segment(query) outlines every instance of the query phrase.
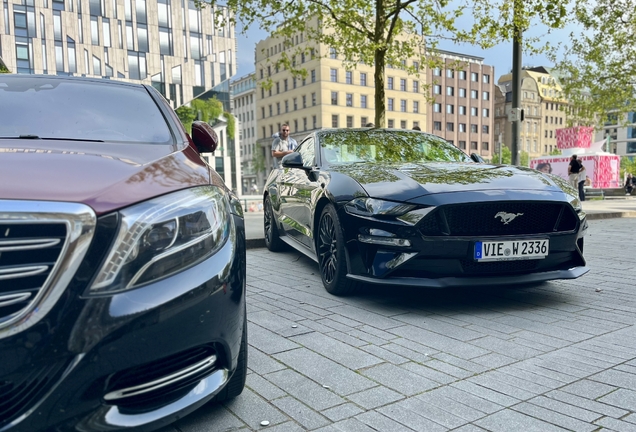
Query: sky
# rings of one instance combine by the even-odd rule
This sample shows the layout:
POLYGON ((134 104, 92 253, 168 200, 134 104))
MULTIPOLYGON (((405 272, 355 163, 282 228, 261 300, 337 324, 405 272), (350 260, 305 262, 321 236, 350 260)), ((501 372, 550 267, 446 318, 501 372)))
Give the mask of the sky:
MULTIPOLYGON (((484 58, 484 64, 495 67, 495 82, 502 75, 510 72, 512 68, 512 43, 502 43, 492 48, 486 50, 470 45, 457 45, 450 42, 440 42, 438 47, 443 50, 476 56, 484 58)), ((246 34, 242 34, 237 30, 237 42, 238 46, 237 59, 238 65, 236 74, 233 79, 242 77, 254 71, 254 52, 256 43, 268 37, 266 32, 255 27, 248 30, 246 34)), ((536 25, 529 34, 541 36, 544 42, 549 38, 552 44, 562 41, 566 42, 571 31, 576 30, 572 27, 555 31, 550 36, 544 36, 545 31, 536 25)), ((545 56, 531 57, 522 54, 522 66, 553 66, 545 56)))

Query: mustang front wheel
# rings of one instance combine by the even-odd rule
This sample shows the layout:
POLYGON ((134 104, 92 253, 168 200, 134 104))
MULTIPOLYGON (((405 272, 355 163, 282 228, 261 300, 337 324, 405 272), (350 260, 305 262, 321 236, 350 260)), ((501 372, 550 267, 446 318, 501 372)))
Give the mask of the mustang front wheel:
POLYGON ((318 228, 317 245, 319 265, 321 276, 325 289, 331 294, 339 296, 347 295, 353 293, 358 287, 357 282, 346 279, 347 269, 343 235, 339 223, 337 213, 333 205, 329 204, 322 211, 318 228))

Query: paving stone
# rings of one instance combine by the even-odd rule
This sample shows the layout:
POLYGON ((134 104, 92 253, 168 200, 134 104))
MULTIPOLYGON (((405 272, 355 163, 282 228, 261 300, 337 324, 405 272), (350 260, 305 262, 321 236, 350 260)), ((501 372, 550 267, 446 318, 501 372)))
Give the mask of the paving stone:
POLYGON ((530 416, 510 410, 506 410, 492 414, 485 418, 478 420, 475 424, 489 431, 496 432, 524 431, 525 432, 562 432, 568 430, 563 428, 559 427, 530 416))
MULTIPOLYGON (((345 432, 375 432, 375 430, 370 427, 366 425, 362 422, 354 418, 350 418, 333 424, 332 426, 333 430, 345 432)), ((318 432, 324 432, 321 428, 318 432)))
POLYGON ((244 389, 240 397, 227 402, 225 406, 241 420, 253 429, 259 429, 261 421, 266 420, 272 425, 280 424, 289 420, 289 418, 265 400, 248 389, 244 389))
POLYGON ((404 432, 413 431, 413 430, 375 411, 369 411, 354 417, 359 421, 371 427, 374 431, 391 432, 404 432))
POLYGON ((629 411, 598 402, 575 395, 557 390, 545 394, 546 397, 554 399, 588 410, 612 417, 619 418, 629 413, 629 411))
POLYGON ((395 365, 385 363, 380 365, 369 368, 361 371, 363 375, 385 386, 408 396, 414 395, 439 386, 439 384, 422 376, 413 373, 405 369, 395 365))
POLYGON ((277 398, 282 397, 287 395, 287 393, 259 375, 252 373, 247 376, 246 382, 246 386, 259 395, 265 399, 270 401, 277 398))
POLYGON ((251 339, 252 335, 249 333, 250 343, 248 351, 248 365, 249 369, 261 375, 284 369, 287 367, 251 345, 252 340, 251 339))
POLYGON ((281 316, 279 314, 268 311, 262 311, 260 312, 254 313, 249 316, 249 321, 258 325, 263 328, 286 337, 312 332, 313 330, 305 328, 305 327, 295 322, 281 316), (295 324, 296 328, 293 327, 295 324))
POLYGON ((617 390, 597 400, 600 402, 615 406, 619 408, 626 409, 636 413, 636 392, 631 390, 623 389, 617 389, 617 390))
POLYGON ((306 304, 315 307, 326 309, 341 306, 342 302, 337 300, 332 296, 327 297, 303 292, 294 292, 287 294, 289 298, 306 304))
POLYGON ((462 419, 466 422, 472 422, 487 415, 483 412, 444 396, 438 392, 439 388, 434 390, 418 395, 416 398, 428 406, 436 408, 449 413, 462 419))
POLYGON ((612 370, 607 370, 591 376, 590 375, 589 379, 595 381, 618 387, 624 388, 632 390, 636 390, 636 375, 631 374, 620 371, 612 370))
POLYGON ((322 414, 333 422, 337 422, 344 419, 353 417, 363 412, 364 412, 361 408, 352 403, 346 403, 341 405, 321 411, 322 414))
POLYGON ((596 399, 609 393, 617 389, 617 387, 586 379, 584 379, 562 387, 559 390, 574 394, 589 399, 596 399))
POLYGON ((543 396, 538 397, 530 400, 529 403, 575 418, 584 421, 590 423, 603 416, 601 414, 588 410, 563 402, 543 396))
POLYGON ((313 333, 290 338, 295 342, 317 353, 328 355, 331 360, 346 366, 351 369, 356 370, 375 365, 384 361, 359 349, 346 344, 326 335, 319 333, 313 333))
POLYGON ((293 369, 310 378, 321 385, 327 385, 335 392, 340 395, 346 395, 367 389, 375 386, 376 384, 347 368, 331 360, 321 356, 305 348, 302 348, 278 354, 273 356, 293 369))
POLYGON ((526 400, 539 394, 543 393, 546 389, 542 387, 534 385, 528 388, 515 381, 513 377, 507 376, 497 371, 491 371, 470 378, 464 381, 470 382, 515 398, 521 400, 526 400))
POLYGON ((453 432, 485 432, 485 429, 483 429, 477 426, 470 424, 461 427, 453 430, 453 432))
POLYGON ((457 378, 451 376, 432 368, 428 367, 428 362, 422 365, 417 363, 411 362, 410 362, 399 365, 403 368, 418 375, 422 376, 438 383, 443 384, 448 384, 457 381, 457 378))
POLYGON ((623 432, 636 432, 636 424, 619 420, 614 418, 608 417, 604 417, 595 422, 595 424, 614 431, 623 432))
POLYGON ((379 386, 361 392, 349 395, 347 399, 368 410, 373 409, 403 399, 403 395, 385 387, 379 386))
POLYGON ((316 429, 327 425, 331 423, 331 421, 321 415, 295 399, 291 397, 286 397, 271 401, 274 405, 284 412, 295 421, 307 429, 316 429))
POLYGON ((451 384, 451 386, 457 389, 462 390, 476 397, 485 399, 486 400, 500 405, 506 407, 517 404, 519 400, 515 398, 479 385, 468 380, 464 380, 451 384))
POLYGON ((367 345, 359 347, 360 349, 386 361, 390 363, 398 365, 403 364, 409 362, 409 359, 408 359, 388 350, 383 347, 374 345, 367 345))
POLYGON ((348 332, 347 334, 337 331, 325 332, 325 336, 335 339, 353 347, 360 348, 360 347, 369 345, 369 342, 350 335, 351 334, 355 334, 355 331, 348 332))
POLYGON ((172 430, 182 432, 223 432, 231 430, 238 430, 247 425, 234 415, 225 407, 219 404, 209 404, 196 411, 196 417, 192 415, 187 416, 173 424, 172 430))
POLYGON ((475 373, 455 366, 451 364, 447 363, 436 358, 434 358, 426 363, 426 367, 428 367, 439 371, 458 379, 463 379, 475 375, 475 373))
POLYGON ((398 336, 392 334, 387 332, 368 325, 364 325, 358 328, 358 330, 372 335, 378 338, 382 339, 386 342, 396 339, 398 336))
POLYGON ((341 323, 332 319, 330 318, 332 317, 327 317, 325 318, 320 319, 322 320, 315 321, 317 322, 331 328, 333 332, 333 330, 340 331, 346 333, 352 330, 354 328, 341 323))
POLYGON ((490 414, 500 410, 504 407, 497 403, 488 400, 484 398, 452 386, 445 386, 421 395, 422 396, 430 394, 435 395, 433 396, 443 398, 446 400, 451 400, 455 403, 463 405, 485 414, 490 414))
POLYGON ((387 417, 416 431, 437 432, 442 432, 447 431, 447 428, 442 426, 441 425, 426 418, 411 410, 400 405, 400 401, 398 403, 379 408, 377 411, 387 417))
POLYGON ((308 430, 293 421, 288 422, 284 423, 274 426, 263 427, 259 428, 268 432, 300 432, 308 430))
POLYGON ((484 336, 482 333, 471 330, 464 327, 447 323, 439 320, 434 316, 426 317, 424 318, 416 314, 407 314, 396 317, 396 320, 442 335, 465 342, 480 338, 484 336))
POLYGON ((490 351, 473 345, 475 341, 468 343, 464 342, 413 326, 404 326, 396 328, 390 330, 390 332, 402 337, 437 350, 447 352, 463 359, 471 359, 489 353, 490 351))
POLYGON ((525 359, 537 356, 544 353, 538 350, 514 343, 514 342, 503 340, 491 336, 487 336, 480 339, 472 341, 471 344, 481 347, 489 351, 493 351, 511 357, 518 359, 525 359))
POLYGON ((420 363, 424 363, 431 360, 431 356, 439 351, 429 347, 427 347, 407 339, 399 338, 388 344, 383 345, 382 347, 390 351, 403 356, 409 359, 420 363))
POLYGON ((596 426, 584 421, 568 416, 546 408, 529 403, 524 402, 513 407, 513 409, 533 417, 540 419, 569 430, 580 432, 591 432, 597 429, 596 426))
POLYGON ((286 351, 300 347, 297 344, 271 331, 252 323, 248 323, 249 344, 254 347, 267 354, 272 354, 286 351))
POLYGON ((372 335, 366 332, 362 331, 358 328, 357 328, 347 332, 347 335, 351 336, 359 340, 369 344, 382 345, 386 343, 386 340, 372 335))
POLYGON ((484 366, 488 370, 493 369, 514 363, 518 362, 520 360, 497 353, 488 353, 488 354, 478 357, 471 359, 471 361, 484 366))
POLYGON ((344 403, 345 400, 330 390, 302 375, 290 369, 287 369, 282 371, 266 375, 266 379, 274 384, 286 392, 315 410, 320 411, 344 403))

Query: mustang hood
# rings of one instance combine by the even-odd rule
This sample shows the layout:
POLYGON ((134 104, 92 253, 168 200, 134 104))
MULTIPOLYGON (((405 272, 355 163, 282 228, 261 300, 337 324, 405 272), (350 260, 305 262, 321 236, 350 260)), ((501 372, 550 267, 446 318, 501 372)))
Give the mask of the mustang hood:
POLYGON ((452 192, 503 190, 554 191, 562 191, 553 179, 536 171, 527 168, 504 165, 496 165, 465 163, 446 163, 407 163, 388 165, 361 163, 352 165, 332 166, 332 170, 349 176, 359 182, 371 197, 387 199, 397 201, 408 201, 425 195, 452 192))
POLYGON ((169 192, 210 182, 210 172, 191 147, 185 144, 178 150, 172 145, 92 143, 67 141, 25 140, 0 140, 0 199, 65 201, 83 203, 92 207, 98 215, 169 192))

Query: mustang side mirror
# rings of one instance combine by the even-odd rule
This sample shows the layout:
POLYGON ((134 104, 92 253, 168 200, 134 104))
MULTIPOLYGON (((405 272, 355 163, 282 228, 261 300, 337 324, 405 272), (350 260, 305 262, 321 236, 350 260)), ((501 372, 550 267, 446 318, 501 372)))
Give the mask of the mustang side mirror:
POLYGON ((303 166, 303 162, 301 154, 297 152, 294 152, 287 155, 282 158, 282 166, 285 168, 311 169, 303 166))
POLYGON ((479 154, 475 153, 471 153, 471 155, 470 156, 473 161, 479 163, 485 163, 485 161, 479 154))
POLYGON ((194 121, 192 124, 192 139, 197 149, 200 153, 207 152, 213 152, 216 150, 218 143, 218 137, 216 133, 208 123, 201 121, 194 121))

